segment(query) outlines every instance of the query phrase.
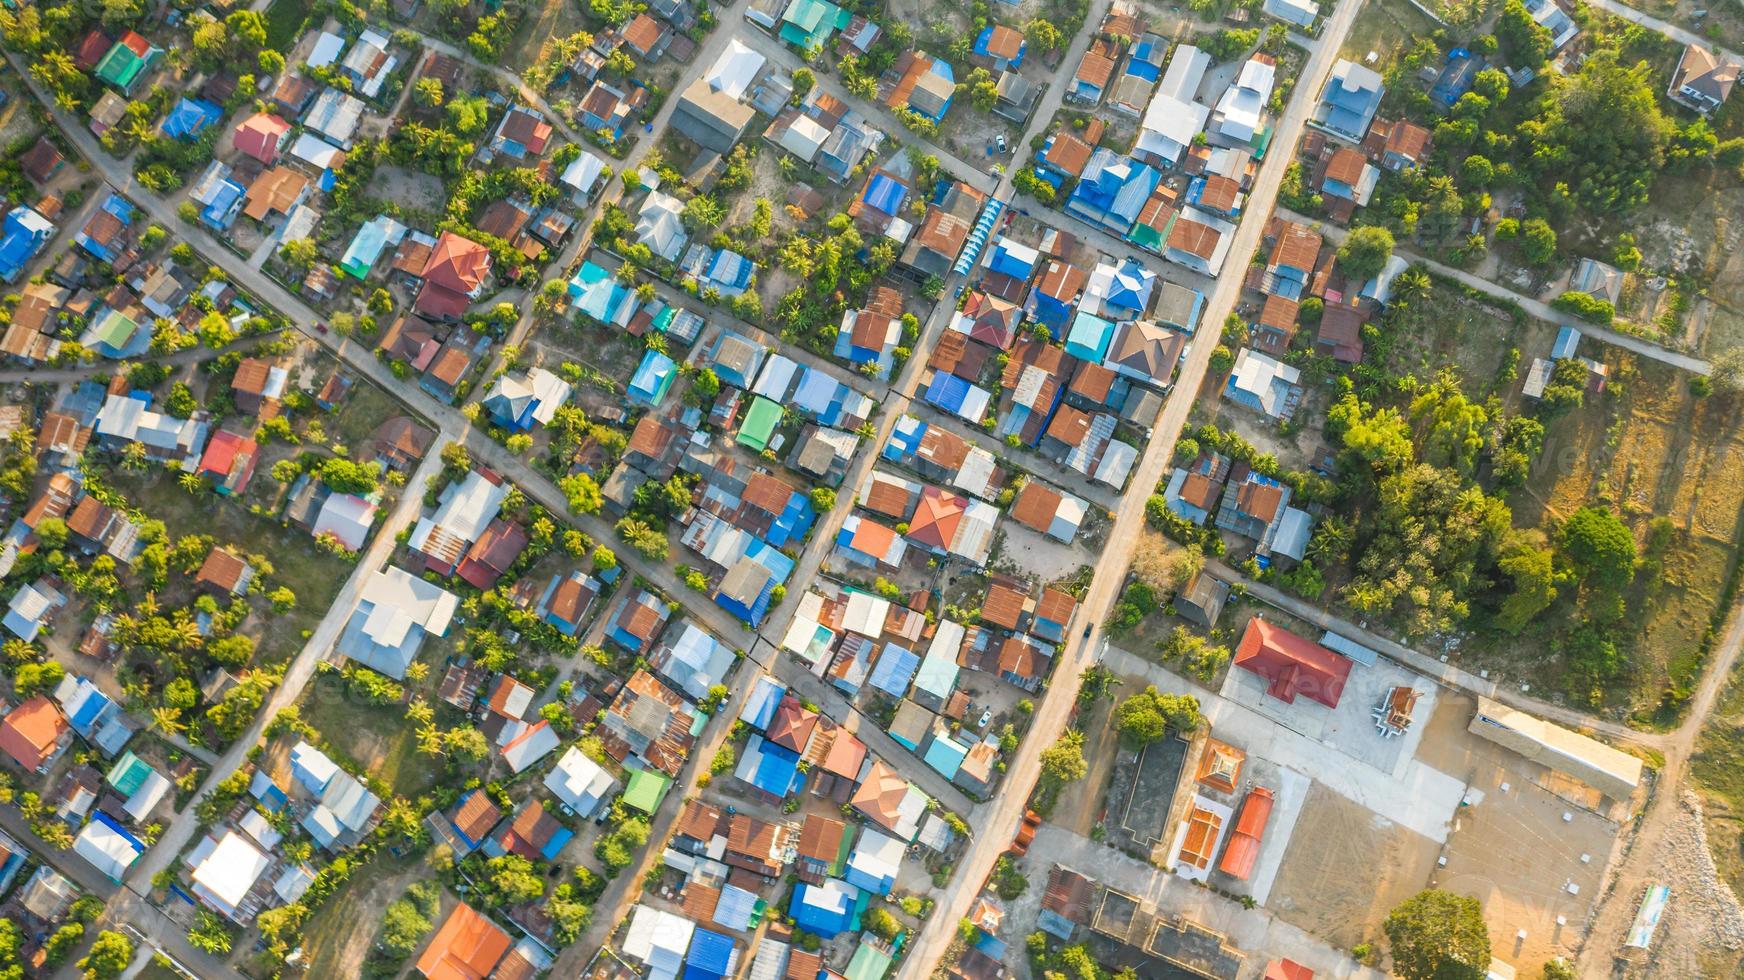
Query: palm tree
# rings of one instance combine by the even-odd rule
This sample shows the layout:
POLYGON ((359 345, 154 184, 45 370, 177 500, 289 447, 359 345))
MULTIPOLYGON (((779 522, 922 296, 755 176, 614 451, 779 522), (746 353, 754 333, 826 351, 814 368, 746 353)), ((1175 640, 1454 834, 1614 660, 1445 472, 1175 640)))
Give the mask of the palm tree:
POLYGON ((199 494, 206 488, 205 480, 195 473, 183 472, 178 481, 181 487, 191 494, 199 494))
POLYGON ((145 469, 148 464, 145 444, 141 442, 130 442, 123 452, 122 467, 128 470, 137 471, 145 469))
POLYGON ((187 729, 188 725, 181 720, 181 713, 180 709, 163 706, 153 708, 151 722, 152 726, 170 736, 178 735, 187 729))

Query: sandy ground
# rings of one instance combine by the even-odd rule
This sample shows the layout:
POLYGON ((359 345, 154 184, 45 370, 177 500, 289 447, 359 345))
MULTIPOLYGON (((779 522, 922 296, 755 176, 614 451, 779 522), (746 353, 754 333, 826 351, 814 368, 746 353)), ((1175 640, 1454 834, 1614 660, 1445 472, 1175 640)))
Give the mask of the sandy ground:
MULTIPOLYGON (((1744 908, 1718 875, 1707 844, 1700 801, 1693 792, 1686 790, 1681 794, 1675 823, 1668 828, 1652 863, 1664 870, 1661 882, 1671 886, 1671 900, 1656 932, 1650 954, 1631 960, 1618 959, 1614 965, 1617 975, 1658 980, 1675 978, 1737 976, 1744 955, 1744 908)), ((1640 895, 1620 895, 1633 908, 1639 901, 1640 895)))
POLYGON ((1380 938, 1380 923, 1393 908, 1426 886, 1439 849, 1435 842, 1398 825, 1337 794, 1323 784, 1315 783, 1310 789, 1296 823, 1295 834, 1273 882, 1267 906, 1281 918, 1337 946, 1346 948, 1380 938))

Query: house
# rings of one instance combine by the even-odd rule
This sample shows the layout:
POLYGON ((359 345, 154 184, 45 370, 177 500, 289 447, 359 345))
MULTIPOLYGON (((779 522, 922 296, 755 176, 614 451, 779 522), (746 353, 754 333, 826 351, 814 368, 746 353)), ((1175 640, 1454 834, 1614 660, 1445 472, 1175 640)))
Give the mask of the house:
POLYGON ((72 730, 66 719, 47 697, 37 694, 11 709, 0 722, 0 749, 28 773, 44 772, 72 739, 72 730))
POLYGON ((648 94, 645 88, 636 86, 628 93, 602 80, 596 80, 582 99, 579 112, 581 121, 591 130, 604 130, 612 135, 614 140, 622 138, 625 128, 630 122, 631 118, 647 104, 648 94))
POLYGON ((226 830, 220 840, 207 836, 190 854, 192 893, 204 904, 238 924, 251 922, 258 906, 244 903, 274 860, 252 840, 236 830, 226 830))
POLYGON ((1022 32, 1003 24, 989 24, 980 31, 972 46, 972 54, 976 63, 995 72, 1003 72, 1020 68, 1027 46, 1022 32))
POLYGON ((1302 393, 1299 370, 1264 354, 1243 347, 1225 385, 1224 397, 1239 404, 1276 419, 1286 419, 1292 415, 1302 393))
POLYGON ((1194 208, 1187 208, 1182 211, 1170 230, 1163 255, 1164 259, 1208 276, 1217 275, 1227 257, 1233 239, 1234 225, 1208 212, 1194 208))
POLYGON ((490 275, 492 263, 491 253, 484 245, 448 231, 442 231, 421 273, 422 286, 414 301, 414 309, 419 313, 436 320, 457 320, 464 314, 470 303, 480 295, 490 275))
POLYGON ((0 228, 0 279, 9 284, 17 281, 31 261, 39 254, 55 232, 55 225, 31 207, 20 206, 8 211, 0 228))
POLYGON ((1315 106, 1312 124, 1335 138, 1354 144, 1362 142, 1377 111, 1384 91, 1382 76, 1373 70, 1345 59, 1336 62, 1315 106))
POLYGON ((1311 29, 1319 15, 1319 4, 1313 0, 1266 0, 1262 5, 1263 12, 1267 15, 1303 30, 1311 29))
POLYGON ((64 167, 65 159, 58 148, 45 137, 40 137, 31 147, 18 157, 18 166, 25 176, 38 185, 46 184, 64 167))
POLYGON ((453 910, 418 958, 415 967, 419 974, 431 980, 478 980, 490 976, 509 951, 512 942, 509 934, 462 901, 453 910))
POLYGON ((321 136, 334 145, 342 149, 350 149, 353 137, 360 126, 365 105, 362 101, 347 93, 328 87, 322 91, 304 116, 302 122, 305 129, 321 136))
POLYGON ((1161 181, 1161 174, 1151 166, 1116 154, 1105 148, 1097 148, 1063 208, 1070 214, 1117 235, 1124 235, 1137 218, 1140 211, 1161 181))
POLYGON ((1365 147, 1371 162, 1377 162, 1389 171, 1398 172, 1414 168, 1428 157, 1431 135, 1428 129, 1402 118, 1393 122, 1378 121, 1372 126, 1365 147))
POLYGON ((246 358, 238 364, 231 386, 232 401, 240 412, 251 415, 273 415, 289 381, 289 375, 285 368, 261 358, 246 358))
POLYGON ((1024 314, 1058 333, 1069 320, 1088 280, 1088 275, 1080 268, 1057 259, 1050 259, 1029 294, 1024 307, 1024 314))
POLYGON ((1740 66, 1717 56, 1705 46, 1689 43, 1685 47, 1667 92, 1669 98, 1705 116, 1711 115, 1725 103, 1738 79, 1740 66))
POLYGON ((660 644, 649 658, 650 668, 694 701, 705 701, 713 687, 722 684, 737 658, 732 649, 696 624, 686 621, 677 635, 660 644))
MULTIPOLYGON (((1148 308, 1159 281, 1155 273, 1131 257, 1127 257, 1117 265, 1107 261, 1100 262, 1092 272, 1080 305, 1080 316, 1085 312, 1112 320, 1128 320, 1143 316, 1148 308)), ((1083 359, 1100 361, 1099 357, 1083 359)))
POLYGON ((837 878, 827 878, 820 885, 802 881, 794 888, 788 911, 796 927, 826 940, 831 939, 851 929, 857 909, 862 899, 859 889, 837 878))
POLYGON ((893 887, 900 870, 907 842, 869 828, 860 834, 846 863, 842 877, 849 884, 876 895, 888 895, 893 887))
POLYGON ((655 257, 676 262, 689 238, 681 218, 683 204, 676 198, 657 190, 650 190, 639 210, 634 232, 637 241, 647 246, 655 257))
POLYGON ((694 707, 645 670, 638 670, 624 685, 606 712, 598 730, 608 754, 621 763, 634 756, 650 769, 674 778, 679 774, 694 743, 697 718, 694 707))
POLYGON ((111 193, 75 236, 75 244, 98 261, 114 264, 133 241, 132 228, 137 209, 118 193, 111 193))
POLYGON ((136 823, 144 823, 158 804, 174 786, 168 779, 129 750, 116 763, 107 773, 106 780, 126 801, 122 810, 136 823))
MULTIPOLYGON (((911 50, 901 54, 892 70, 897 75, 897 82, 883 101, 893 111, 905 110, 913 112, 935 123, 941 123, 948 112, 956 89, 956 83, 952 68, 949 64, 922 51, 911 50)), ((817 0, 795 0, 796 3, 817 2, 817 0)))
POLYGON ((1030 478, 1012 501, 1009 517, 1021 525, 1065 543, 1071 543, 1087 513, 1088 505, 1083 499, 1049 488, 1038 480, 1030 478))
POLYGON ((1175 369, 1185 351, 1186 334, 1147 320, 1130 320, 1120 323, 1101 363, 1116 374, 1140 383, 1166 390, 1171 384, 1175 369))
POLYGON ((371 99, 377 99, 385 83, 399 63, 399 59, 388 51, 390 39, 377 31, 367 28, 362 31, 339 63, 341 72, 352 82, 352 89, 371 99))
POLYGON ((226 430, 216 430, 211 435, 194 473, 212 481, 214 491, 223 496, 241 495, 252 477, 260 453, 257 441, 226 430))
POLYGON ((1133 158, 1158 167, 1173 167, 1203 129, 1212 110, 1195 100, 1212 60, 1208 54, 1192 45, 1182 44, 1177 47, 1159 86, 1147 105, 1140 123, 1140 133, 1133 149, 1133 158))
POLYGON ((589 260, 583 263, 568 283, 568 292, 573 306, 584 315, 602 324, 626 328, 641 305, 634 292, 604 268, 589 260))
POLYGON ((710 247, 700 243, 690 245, 680 266, 696 283, 702 294, 729 298, 739 296, 752 287, 757 267, 751 259, 730 249, 710 247))
POLYGON ((224 114, 223 108, 206 100, 183 97, 171 108, 160 126, 160 132, 167 138, 190 142, 204 129, 222 118, 224 114))
POLYGON ((780 40, 802 51, 825 48, 834 33, 847 27, 852 17, 850 12, 826 0, 791 0, 782 14, 778 34, 780 40))
POLYGON ((492 521, 479 536, 455 570, 455 575, 480 590, 490 589, 512 567, 528 544, 528 533, 517 524, 502 518, 492 521))
POLYGON ((1580 33, 1580 28, 1569 14, 1554 0, 1526 0, 1524 5, 1538 24, 1550 33, 1551 41, 1551 54, 1558 52, 1580 33))
POLYGON ((1070 594, 1052 587, 1046 587, 1036 606, 1029 628, 1030 633, 1047 641, 1055 643, 1063 642, 1065 634, 1077 607, 1077 600, 1070 594))
POLYGON ((640 655, 649 653, 672 612, 666 603, 650 592, 641 589, 636 595, 628 597, 622 602, 605 631, 605 636, 627 651, 640 655))
POLYGON ((1450 51, 1446 61, 1430 88, 1430 98, 1443 107, 1450 109, 1467 93, 1471 90, 1478 72, 1485 67, 1484 61, 1466 49, 1456 47, 1450 51))
POLYGON ((397 247, 402 242, 410 229, 388 215, 377 215, 362 224, 348 245, 339 263, 340 269, 357 280, 367 280, 383 252, 390 247, 397 247))
POLYGON ((113 87, 123 95, 131 97, 140 82, 163 57, 163 51, 134 31, 128 30, 113 44, 93 69, 93 74, 101 81, 113 87))
POLYGON ((566 166, 559 179, 561 184, 569 189, 571 202, 579 206, 585 206, 591 202, 592 196, 605 170, 605 162, 596 154, 585 149, 579 151, 572 161, 566 166))
POLYGON ((288 215, 309 193, 310 183, 304 175, 284 166, 276 166, 258 176, 250 185, 246 192, 242 212, 255 221, 265 223, 273 214, 288 215))
POLYGON ((1115 324, 1080 308, 1066 337, 1065 349, 1068 354, 1093 364, 1100 364, 1113 337, 1115 324))
POLYGON ((1113 74, 1120 51, 1110 40, 1099 37, 1094 39, 1081 57, 1065 95, 1068 101, 1090 106, 1094 106, 1100 103, 1113 74))
POLYGON ((1287 703, 1293 703, 1299 694, 1330 708, 1336 708, 1342 695, 1352 664, 1350 660, 1312 641, 1274 625, 1257 616, 1249 621, 1234 658, 1235 666, 1264 678, 1269 683, 1264 693, 1287 703))
POLYGON ((196 588, 214 591, 220 595, 239 596, 246 594, 253 579, 254 569, 244 558, 225 548, 215 546, 211 549, 194 578, 196 588))
POLYGON ((1330 356, 1341 364, 1353 365, 1361 362, 1364 350, 1363 329, 1367 317, 1361 308, 1340 303, 1326 306, 1316 329, 1315 352, 1330 356))
POLYGON ((756 110, 723 90, 712 87, 706 78, 697 78, 680 94, 670 121, 676 131, 707 150, 725 155, 740 140, 756 115, 756 110))
POLYGON ((146 851, 146 845, 112 817, 99 810, 75 837, 72 850, 113 882, 119 884, 129 868, 146 851))
POLYGON ((231 176, 231 169, 219 160, 212 160, 190 188, 189 200, 198 206, 201 222, 214 229, 222 231, 229 228, 243 205, 246 189, 231 176))
POLYGON ((567 811, 579 819, 590 819, 612 795, 615 781, 609 772, 574 746, 569 746, 543 782, 546 787, 567 811))
POLYGON ((339 652, 365 666, 396 679, 404 678, 407 666, 415 659, 425 635, 444 636, 460 604, 458 597, 397 567, 390 566, 366 577, 357 606, 341 633, 336 645, 339 652))
POLYGON ((632 403, 651 408, 658 408, 668 393, 679 372, 676 362, 661 352, 650 348, 644 355, 628 384, 627 395, 632 403))
POLYGON ((1198 572, 1175 596, 1172 603, 1177 615, 1205 629, 1214 629, 1230 592, 1228 585, 1204 572, 1198 572))
POLYGON ((996 84, 996 98, 992 113, 1021 126, 1026 124, 1040 100, 1041 89, 1015 70, 1007 70, 1000 75, 996 84))
POLYGON ((1275 60, 1269 54, 1257 53, 1245 62, 1237 79, 1222 95, 1212 116, 1212 122, 1221 136, 1234 143, 1252 143, 1261 132, 1261 119, 1272 94, 1276 70, 1275 60))
POLYGON ((509 820, 483 841, 480 850, 488 857, 497 857, 507 854, 514 854, 529 860, 554 861, 575 834, 547 810, 542 802, 535 800, 525 805, 509 820))
POLYGON ((499 376, 487 390, 482 400, 483 407, 495 423, 512 432, 521 432, 550 423, 557 409, 567 402, 571 394, 571 387, 556 375, 536 366, 519 377, 509 374, 499 376))
POLYGON ((924 814, 930 801, 926 794, 881 760, 873 759, 859 787, 850 799, 849 805, 875 824, 890 832, 902 842, 912 841, 918 832, 920 819, 924 814))
POLYGON ((574 637, 593 602, 601 590, 601 582, 577 570, 567 575, 554 575, 546 587, 535 611, 540 619, 567 637, 574 637))
POLYGON ((553 127, 538 110, 517 104, 510 107, 503 117, 491 139, 490 148, 494 154, 506 156, 523 163, 542 157, 553 132, 553 127))
POLYGON ((279 154, 289 140, 292 128, 291 123, 280 116, 264 112, 256 112, 238 124, 233 131, 233 143, 237 150, 268 166, 275 164, 279 154))
POLYGON ((1273 245, 1267 260, 1266 292, 1299 301, 1308 289, 1308 284, 1316 269, 1323 242, 1321 234, 1310 226, 1274 218, 1273 245))
POLYGON ((1288 350, 1297 328, 1299 305, 1296 301, 1274 294, 1266 297, 1257 319, 1253 323, 1253 330, 1250 340, 1253 348, 1274 357, 1283 357, 1288 350))

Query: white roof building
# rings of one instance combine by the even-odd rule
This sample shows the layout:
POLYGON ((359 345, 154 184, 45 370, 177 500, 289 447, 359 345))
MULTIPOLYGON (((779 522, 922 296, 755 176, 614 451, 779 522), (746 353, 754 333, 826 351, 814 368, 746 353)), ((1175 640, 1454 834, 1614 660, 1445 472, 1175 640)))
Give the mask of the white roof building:
POLYGON ((1196 94, 1211 63, 1210 55, 1191 45, 1179 45, 1141 121, 1140 133, 1132 154, 1134 158, 1162 166, 1173 166, 1187 147, 1203 129, 1210 112, 1209 108, 1195 101, 1196 94))
POLYGON ((561 740, 558 734, 547 721, 542 720, 537 723, 523 728, 517 736, 502 746, 502 756, 514 773, 519 773, 556 749, 561 740))
POLYGON ((565 169, 560 178, 561 182, 572 191, 572 195, 578 203, 584 203, 605 170, 605 163, 598 155, 582 149, 575 158, 565 169))
POLYGON ((233 920, 239 919, 238 910, 249 893, 271 862, 271 858, 246 837, 234 831, 228 831, 193 868, 193 889, 196 895, 233 920))
POLYGON ((544 785, 557 799, 572 810, 578 818, 588 819, 611 794, 615 781, 609 772, 574 746, 570 746, 560 758, 555 767, 545 778, 544 785))
POLYGON ((1263 11, 1268 15, 1300 28, 1310 28, 1319 15, 1319 4, 1312 0, 1264 0, 1263 11))
POLYGON ((1239 353, 1228 383, 1231 390, 1242 393, 1257 402, 1262 411, 1273 418, 1288 415, 1287 390, 1299 385, 1300 373, 1298 369, 1250 348, 1243 348, 1239 353))
POLYGON ((330 65, 336 62, 344 48, 344 39, 330 32, 322 31, 317 37, 306 62, 310 67, 321 67, 330 65))
POLYGON ((649 192, 640 209, 635 227, 636 240, 647 246, 654 255, 675 262, 689 238, 681 219, 683 205, 677 198, 657 190, 649 192))
POLYGON ((312 535, 330 534, 351 552, 362 551, 379 508, 375 501, 352 494, 331 493, 324 501, 312 529, 312 535))
POLYGON ((396 679, 404 679, 406 667, 414 660, 425 635, 444 636, 460 603, 458 597, 397 567, 391 566, 371 574, 362 588, 359 603, 345 627, 336 646, 347 657, 396 679))
POLYGON ((289 152, 291 156, 317 170, 335 169, 343 163, 344 151, 312 133, 304 132, 292 143, 289 152))
POLYGON ((450 483, 441 493, 436 510, 430 515, 419 519, 407 542, 412 549, 452 565, 458 565, 467 548, 476 541, 497 514, 510 489, 506 482, 490 480, 474 469, 459 483, 450 483))
POLYGON ((801 114, 794 118, 780 138, 779 145, 807 164, 811 163, 819 149, 830 134, 820 123, 808 116, 801 114))
POLYGON ((303 121, 306 128, 326 137, 329 141, 343 148, 349 148, 360 123, 365 104, 357 98, 328 86, 317 98, 306 114, 303 121))
POLYGON ((726 48, 704 76, 704 80, 712 90, 724 93, 734 99, 741 99, 751 87, 766 61, 765 57, 744 44, 736 37, 730 40, 726 48))
POLYGON ((624 954, 647 965, 652 980, 670 980, 683 970, 685 956, 696 926, 692 921, 676 914, 639 903, 633 911, 622 949, 624 954))
POLYGON ((1251 142, 1259 132, 1263 113, 1271 97, 1274 85, 1276 68, 1275 63, 1256 56, 1245 62, 1237 79, 1224 93, 1216 108, 1213 123, 1224 138, 1241 143, 1251 142))
POLYGON ((128 868, 144 852, 144 844, 99 812, 75 837, 73 851, 117 884, 128 868))

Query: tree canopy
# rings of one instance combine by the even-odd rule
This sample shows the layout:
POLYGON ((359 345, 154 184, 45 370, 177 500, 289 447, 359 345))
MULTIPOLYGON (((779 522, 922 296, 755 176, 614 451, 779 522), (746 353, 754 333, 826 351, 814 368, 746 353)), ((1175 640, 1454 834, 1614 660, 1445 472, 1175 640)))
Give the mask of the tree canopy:
POLYGON ((1393 971, 1408 980, 1481 980, 1487 972, 1491 959, 1491 945, 1479 900, 1436 889, 1419 892, 1389 914, 1382 926, 1389 940, 1393 971))

